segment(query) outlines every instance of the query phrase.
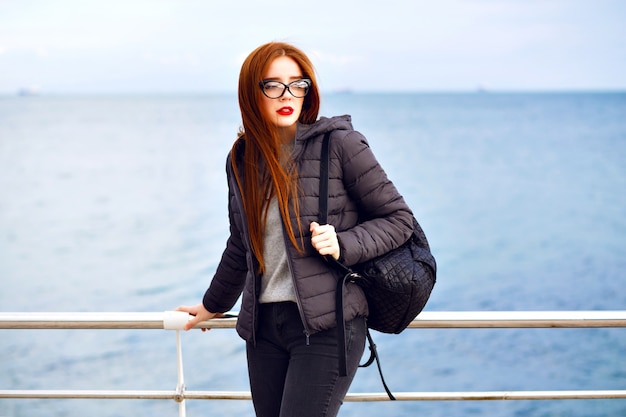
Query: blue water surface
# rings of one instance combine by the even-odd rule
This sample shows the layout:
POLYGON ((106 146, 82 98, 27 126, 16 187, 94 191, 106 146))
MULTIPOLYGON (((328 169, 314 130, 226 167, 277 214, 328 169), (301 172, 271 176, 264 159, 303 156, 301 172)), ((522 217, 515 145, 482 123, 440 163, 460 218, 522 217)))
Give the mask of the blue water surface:
MULTIPOLYGON (((427 311, 500 310, 622 310, 626 309, 626 93, 469 94, 340 94, 324 96, 322 115, 351 114, 356 129, 364 133, 380 162, 413 209, 428 236, 439 265, 438 281, 427 311)), ((162 311, 199 302, 219 261, 228 232, 225 172, 225 158, 240 125, 236 96, 0 97, 0 311, 162 311)), ((394 391, 461 391, 626 389, 626 334, 624 329, 550 329, 408 330, 399 335, 375 334, 387 381, 394 391)), ((0 330, 0 389, 174 389, 176 384, 175 333, 150 330, 0 330)), ((341 416, 500 416, 626 416, 626 400, 575 400, 571 401, 496 401, 345 403, 341 416)), ((182 336, 188 390, 248 391, 244 345, 233 331, 216 329, 208 333, 188 332, 182 336)), ((131 416, 178 415, 174 401, 100 400, 0 400, 0 416, 131 416)), ((254 415, 249 401, 197 401, 187 401, 188 415, 254 415)), ((351 392, 382 392, 375 368, 359 370, 351 392)))

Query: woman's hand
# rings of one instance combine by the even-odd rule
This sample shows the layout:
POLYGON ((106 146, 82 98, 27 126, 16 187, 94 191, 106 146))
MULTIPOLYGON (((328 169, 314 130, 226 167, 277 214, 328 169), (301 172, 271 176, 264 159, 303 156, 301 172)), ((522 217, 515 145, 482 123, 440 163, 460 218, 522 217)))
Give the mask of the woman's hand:
MULTIPOLYGON (((202 303, 192 306, 180 306, 176 308, 176 311, 182 311, 188 313, 194 317, 187 322, 184 327, 184 330, 189 330, 196 326, 198 323, 217 317, 221 316, 221 314, 209 312, 202 303)), ((211 329, 201 328, 203 332, 211 329)))
POLYGON ((340 249, 336 232, 334 226, 330 225, 320 225, 316 222, 312 222, 310 225, 310 230, 312 234, 312 246, 322 255, 330 255, 336 260, 338 260, 340 256, 340 249))

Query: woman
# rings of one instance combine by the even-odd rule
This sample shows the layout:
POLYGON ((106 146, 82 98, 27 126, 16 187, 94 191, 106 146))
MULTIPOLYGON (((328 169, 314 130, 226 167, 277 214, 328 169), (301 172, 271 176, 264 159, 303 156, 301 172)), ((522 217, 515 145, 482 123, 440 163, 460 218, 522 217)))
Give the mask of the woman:
POLYGON ((238 334, 247 342, 247 358, 253 403, 257 416, 336 416, 355 374, 364 349, 368 308, 364 294, 358 286, 349 283, 345 292, 345 309, 348 376, 339 376, 335 307, 335 289, 339 274, 323 256, 331 256, 349 266, 373 258, 399 246, 408 239, 412 231, 412 213, 373 155, 365 138, 353 129, 349 116, 318 119, 319 93, 312 64, 303 52, 289 44, 272 42, 259 47, 248 56, 241 69, 238 96, 244 126, 228 157, 226 166, 229 188, 230 236, 215 275, 200 304, 177 308, 194 316, 186 325, 185 330, 231 309, 243 292, 237 326, 238 334), (317 224, 321 141, 327 131, 332 132, 330 146, 329 189, 329 224, 317 224))

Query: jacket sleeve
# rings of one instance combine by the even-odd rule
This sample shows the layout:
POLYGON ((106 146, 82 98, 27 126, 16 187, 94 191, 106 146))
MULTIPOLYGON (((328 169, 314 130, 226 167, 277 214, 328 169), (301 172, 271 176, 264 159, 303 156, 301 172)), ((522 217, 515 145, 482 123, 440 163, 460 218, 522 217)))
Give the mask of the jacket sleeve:
POLYGON ((227 167, 228 187, 229 191, 228 196, 228 208, 230 227, 230 235, 215 274, 209 287, 206 291, 203 298, 203 304, 206 309, 211 312, 226 312, 232 308, 241 294, 244 288, 247 271, 246 252, 239 223, 241 220, 241 209, 236 203, 234 179, 229 168, 230 158, 228 158, 227 167))
POLYGON ((347 230, 338 233, 342 261, 349 266, 372 259, 400 246, 410 238, 413 227, 413 214, 403 198, 376 159, 365 137, 357 131, 350 131, 342 139, 331 142, 331 156, 335 154, 342 169, 342 180, 351 200, 355 202, 359 212, 359 224, 347 230))

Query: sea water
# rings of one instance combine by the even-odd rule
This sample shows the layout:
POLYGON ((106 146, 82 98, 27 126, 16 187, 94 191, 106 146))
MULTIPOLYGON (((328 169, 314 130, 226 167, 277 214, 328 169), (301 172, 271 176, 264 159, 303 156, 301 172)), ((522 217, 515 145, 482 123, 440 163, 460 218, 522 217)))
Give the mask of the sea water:
MULTIPOLYGON (((414 211, 428 237, 439 266, 438 281, 426 311, 569 310, 625 310, 626 304, 626 93, 461 93, 457 94, 334 94, 324 96, 321 115, 351 114, 355 128, 365 134, 377 158, 414 211)), ((199 302, 219 261, 228 233, 225 158, 236 136, 240 121, 235 95, 190 96, 0 97, 0 311, 44 312, 161 311, 199 302)), ((626 389, 625 329, 593 329, 415 329, 396 335, 375 334, 387 382, 394 391, 465 391, 626 389)), ((91 389, 174 390, 176 382, 175 333, 151 330, 1 330, 0 335, 0 389, 91 389)), ((626 416, 626 400, 544 401, 345 403, 340 416, 431 416, 626 416)), ((206 332, 193 331, 182 334, 186 384, 189 390, 248 391, 243 341, 231 329, 206 332)), ((104 400, 0 400, 0 416, 177 416, 177 404, 172 401, 104 400)), ((187 401, 188 416, 254 415, 250 401, 195 401, 187 401)), ((379 376, 373 367, 358 371, 351 392, 382 392, 379 376)))

